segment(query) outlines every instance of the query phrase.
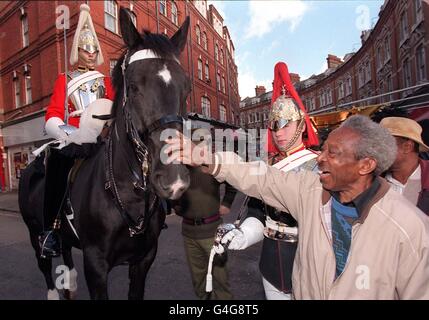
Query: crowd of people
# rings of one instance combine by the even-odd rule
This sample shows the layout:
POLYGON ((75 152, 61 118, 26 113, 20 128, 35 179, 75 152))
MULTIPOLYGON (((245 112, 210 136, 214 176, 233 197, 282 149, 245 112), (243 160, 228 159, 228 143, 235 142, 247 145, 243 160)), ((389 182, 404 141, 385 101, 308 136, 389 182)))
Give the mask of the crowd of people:
MULTIPOLYGON (((210 153, 205 144, 197 144, 178 133, 178 137, 166 140, 169 161, 179 161, 191 166, 191 186, 181 199, 171 206, 183 219, 182 231, 186 253, 196 294, 200 299, 208 298, 204 288, 208 259, 216 230, 228 212, 237 190, 247 194, 248 215, 238 227, 226 233, 215 249, 220 255, 226 250, 243 250, 263 240, 260 261, 261 278, 267 299, 429 299, 429 164, 424 155, 429 149, 422 139, 422 128, 416 121, 403 117, 385 117, 379 124, 364 116, 352 116, 330 133, 318 153, 310 148, 319 146, 317 135, 303 104, 293 86, 285 63, 281 62, 274 67, 274 82, 267 146, 269 154, 267 162, 244 162, 233 152, 210 153), (226 192, 220 200, 220 183, 226 183, 226 192), (196 151, 204 156, 197 161, 190 156, 196 151), (191 153, 184 152, 188 146, 191 153)), ((46 132, 54 139, 67 139, 68 124, 78 128, 81 111, 94 104, 113 100, 114 94, 109 78, 93 69, 104 61, 87 6, 83 5, 72 48, 71 65, 78 64, 76 69, 58 76, 50 104, 46 114, 46 132)), ((41 254, 46 258, 58 256, 61 249, 54 221, 58 214, 63 197, 68 173, 75 160, 66 149, 51 148, 48 154, 45 199, 45 229, 40 238, 41 254)), ((225 264, 214 267, 214 289, 210 299, 232 299, 225 264)))

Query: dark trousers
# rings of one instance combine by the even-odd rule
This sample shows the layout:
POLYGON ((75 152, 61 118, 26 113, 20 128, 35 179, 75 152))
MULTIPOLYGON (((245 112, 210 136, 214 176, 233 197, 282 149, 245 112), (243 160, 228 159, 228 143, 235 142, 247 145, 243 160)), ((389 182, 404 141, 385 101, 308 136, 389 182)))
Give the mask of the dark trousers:
POLYGON ((60 150, 51 148, 48 154, 46 169, 45 183, 44 206, 44 231, 51 229, 54 221, 58 213, 66 190, 68 174, 74 163, 74 159, 64 156, 60 150))
MULTIPOLYGON (((214 238, 204 239, 193 239, 183 236, 184 239, 185 251, 191 273, 192 281, 195 293, 199 299, 207 299, 207 294, 205 290, 206 282, 206 274, 207 274, 210 252, 214 242, 214 238)), ((212 271, 213 277, 213 290, 209 299, 218 300, 229 300, 234 298, 229 288, 228 279, 226 265, 219 266, 215 264, 212 271)))

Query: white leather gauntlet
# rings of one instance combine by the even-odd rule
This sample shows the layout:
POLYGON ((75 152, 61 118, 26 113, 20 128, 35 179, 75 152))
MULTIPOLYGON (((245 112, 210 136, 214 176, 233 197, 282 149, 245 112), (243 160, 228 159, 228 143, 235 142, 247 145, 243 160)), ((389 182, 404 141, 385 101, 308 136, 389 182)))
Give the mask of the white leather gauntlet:
POLYGON ((51 138, 64 140, 67 138, 67 134, 61 129, 59 127, 60 125, 64 125, 65 124, 60 118, 56 117, 51 117, 53 118, 49 118, 45 125, 45 130, 49 137, 51 138))
POLYGON ((263 230, 264 232, 264 225, 257 219, 253 217, 248 217, 250 218, 245 219, 239 228, 231 231, 224 236, 220 242, 224 244, 230 242, 228 249, 235 250, 241 250, 245 249, 254 244, 262 240, 264 237, 263 230))

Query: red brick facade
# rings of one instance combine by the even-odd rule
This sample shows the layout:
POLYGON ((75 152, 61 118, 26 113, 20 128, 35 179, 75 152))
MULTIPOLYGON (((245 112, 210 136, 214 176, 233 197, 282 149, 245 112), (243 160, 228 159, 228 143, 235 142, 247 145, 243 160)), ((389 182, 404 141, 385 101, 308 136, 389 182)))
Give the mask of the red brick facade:
MULTIPOLYGON (((31 157, 31 152, 46 138, 42 136, 43 124, 43 116, 57 75, 64 71, 64 54, 63 31, 56 28, 56 21, 62 12, 56 13, 58 6, 65 5, 70 11, 70 28, 67 32, 68 55, 69 54, 79 14, 79 6, 86 1, 3 1, 0 5, 0 35, 2 44, 0 52, 0 146, 4 165, 0 162, 0 187, 16 188, 20 169, 24 168, 26 159, 31 157), (25 132, 31 127, 34 131, 32 140, 25 132), (31 83, 31 102, 26 89, 31 83), (19 87, 19 96, 14 91, 19 87), (24 45, 26 40, 27 33, 28 45, 24 45), (19 97, 20 103, 16 104, 19 97)), ((237 77, 237 67, 234 60, 234 46, 222 18, 213 6, 207 7, 206 1, 185 1, 158 0, 154 1, 87 1, 91 9, 91 14, 102 49, 105 63, 96 70, 109 75, 111 65, 122 53, 123 43, 116 24, 116 30, 111 31, 106 27, 105 4, 116 6, 116 18, 121 5, 132 10, 135 15, 138 30, 146 29, 152 32, 166 33, 170 38, 189 14, 191 21, 188 42, 181 57, 181 64, 192 80, 192 90, 186 105, 187 112, 202 113, 202 97, 210 102, 210 118, 232 124, 238 123, 239 99, 237 77), (196 25, 207 35, 207 50, 197 41, 196 25), (203 61, 203 80, 198 79, 198 60, 200 56, 203 61), (204 75, 206 61, 208 65, 210 81, 206 81, 204 75), (220 84, 216 85, 218 73, 220 84), (177 12, 177 23, 173 21, 177 12), (216 45, 219 51, 215 55, 216 45)))

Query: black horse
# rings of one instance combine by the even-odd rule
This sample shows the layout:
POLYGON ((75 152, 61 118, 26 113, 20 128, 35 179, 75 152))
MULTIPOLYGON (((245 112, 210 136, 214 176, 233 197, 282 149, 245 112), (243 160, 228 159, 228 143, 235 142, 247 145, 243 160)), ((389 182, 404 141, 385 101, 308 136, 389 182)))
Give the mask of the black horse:
MULTIPOLYGON (((165 212, 160 205, 160 199, 178 199, 189 185, 189 172, 185 166, 176 164, 164 165, 160 159, 165 137, 162 133, 166 129, 182 130, 183 119, 178 115, 190 91, 190 81, 181 66, 178 59, 185 46, 189 25, 189 17, 171 38, 145 31, 141 36, 134 26, 126 9, 120 8, 121 33, 127 48, 125 53, 118 62, 113 72, 113 83, 116 93, 112 109, 113 122, 108 137, 95 153, 82 163, 69 190, 70 200, 74 213, 74 225, 80 241, 74 244, 67 228, 62 229, 66 266, 73 267, 67 244, 78 246, 83 250, 85 276, 91 299, 108 299, 107 283, 110 270, 115 266, 125 263, 129 263, 129 299, 143 299, 146 275, 156 255, 158 237, 165 220, 165 212)), ((19 194, 20 209, 30 231, 31 239, 38 255, 37 237, 42 217, 43 181, 43 166, 37 158, 22 175, 19 194)), ((54 288, 50 272, 51 260, 38 259, 46 278, 49 289, 54 288)))

